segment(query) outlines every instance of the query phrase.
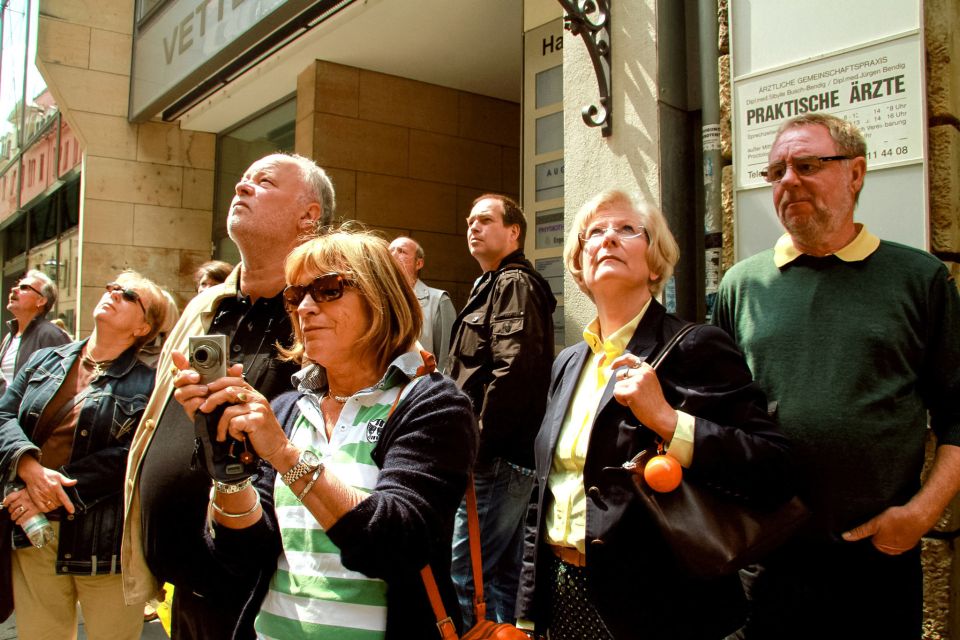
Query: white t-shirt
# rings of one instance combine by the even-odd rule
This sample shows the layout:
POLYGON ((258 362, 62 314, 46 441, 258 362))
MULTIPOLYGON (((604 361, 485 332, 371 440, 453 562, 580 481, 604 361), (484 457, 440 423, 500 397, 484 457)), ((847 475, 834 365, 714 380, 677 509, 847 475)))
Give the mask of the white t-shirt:
POLYGON ((9 386, 13 379, 16 360, 21 340, 21 336, 17 335, 12 337, 9 345, 0 362, 0 373, 3 377, 5 382, 9 386))

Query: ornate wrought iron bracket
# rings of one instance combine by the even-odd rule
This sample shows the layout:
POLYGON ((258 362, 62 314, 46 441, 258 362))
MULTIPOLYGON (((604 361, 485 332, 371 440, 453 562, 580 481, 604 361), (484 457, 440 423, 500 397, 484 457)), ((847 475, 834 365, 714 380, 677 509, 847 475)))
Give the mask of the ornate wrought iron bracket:
POLYGON ((590 127, 601 127, 601 134, 606 137, 612 133, 611 111, 612 107, 611 86, 610 0, 558 0, 565 12, 564 25, 572 34, 582 36, 595 71, 599 88, 599 105, 593 104, 584 107, 581 112, 583 120, 590 127))

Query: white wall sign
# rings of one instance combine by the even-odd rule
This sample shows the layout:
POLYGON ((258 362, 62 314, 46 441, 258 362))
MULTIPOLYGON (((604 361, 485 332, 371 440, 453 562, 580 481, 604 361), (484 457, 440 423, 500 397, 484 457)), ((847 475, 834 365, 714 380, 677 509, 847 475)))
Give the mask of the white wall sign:
POLYGON ((194 86, 277 27, 310 6, 310 0, 173 0, 148 22, 135 36, 130 101, 130 119, 136 121, 148 119, 188 89, 194 86))
POLYGON ((729 4, 734 165, 734 235, 737 260, 771 248, 783 231, 773 206, 771 188, 758 174, 766 163, 776 131, 785 120, 805 112, 826 112, 856 123, 863 133, 868 145, 867 174, 854 217, 882 238, 925 249, 930 241, 926 167, 926 121, 923 20, 920 0, 806 0, 794 4, 765 0, 738 0, 729 4))
POLYGON ((737 144, 737 187, 766 186, 759 172, 767 163, 767 156, 777 130, 785 120, 804 113, 825 111, 857 124, 868 144, 868 164, 871 170, 885 165, 922 161, 923 131, 923 87, 925 81, 916 52, 919 36, 915 33, 898 39, 749 77, 738 82, 735 104, 738 134, 741 144, 737 144))

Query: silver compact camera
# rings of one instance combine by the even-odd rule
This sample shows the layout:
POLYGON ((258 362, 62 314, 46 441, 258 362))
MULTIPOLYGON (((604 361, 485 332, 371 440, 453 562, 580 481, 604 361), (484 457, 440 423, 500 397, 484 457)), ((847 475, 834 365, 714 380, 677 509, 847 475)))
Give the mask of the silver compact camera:
POLYGON ((226 376, 227 368, 227 339, 225 335, 213 334, 209 335, 189 337, 188 347, 190 367, 200 375, 200 384, 206 384, 226 376))

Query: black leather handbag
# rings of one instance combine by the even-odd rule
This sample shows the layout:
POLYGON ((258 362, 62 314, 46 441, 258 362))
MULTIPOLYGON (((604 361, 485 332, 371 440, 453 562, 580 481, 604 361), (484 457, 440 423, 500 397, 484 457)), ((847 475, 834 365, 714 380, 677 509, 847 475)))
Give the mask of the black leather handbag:
MULTIPOLYGON (((642 470, 647 458, 657 451, 645 451, 623 466, 632 470, 632 480, 639 500, 650 514, 679 563, 689 574, 705 579, 728 575, 756 561, 788 540, 810 516, 810 512, 797 496, 773 508, 767 509, 743 503, 716 490, 684 478, 677 489, 664 493, 655 492, 644 480, 642 470)), ((695 325, 690 323, 677 333, 650 364, 655 370, 669 353, 695 325)))

